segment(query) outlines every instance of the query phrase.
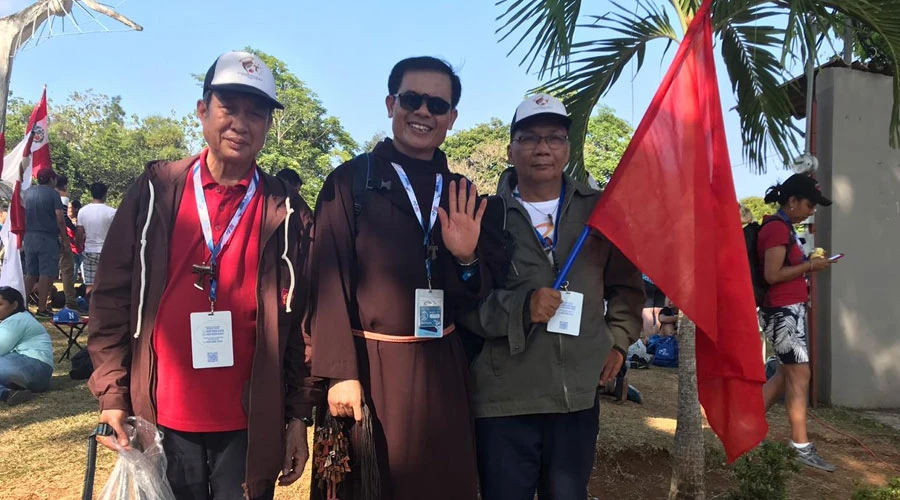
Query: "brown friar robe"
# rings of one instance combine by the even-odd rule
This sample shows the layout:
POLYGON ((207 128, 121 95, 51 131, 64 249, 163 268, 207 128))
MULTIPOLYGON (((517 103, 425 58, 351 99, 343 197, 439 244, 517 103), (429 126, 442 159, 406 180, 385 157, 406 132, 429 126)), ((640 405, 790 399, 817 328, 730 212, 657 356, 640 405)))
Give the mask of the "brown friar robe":
MULTIPOLYGON (((414 335, 415 289, 427 288, 424 235, 399 177, 391 163, 399 163, 408 176, 422 211, 427 218, 434 194, 436 172, 444 176, 440 206, 448 210, 449 181, 461 179, 448 170, 445 154, 437 150, 431 161, 416 160, 397 152, 389 138, 378 144, 362 167, 369 167, 369 186, 359 214, 355 216, 353 195, 354 167, 350 162, 339 167, 327 177, 317 203, 311 266, 313 291, 311 325, 313 349, 312 375, 328 379, 360 379, 372 414, 376 452, 382 478, 382 500, 464 500, 477 498, 477 471, 467 363, 459 333, 415 343, 398 343, 353 337, 353 329, 398 336, 414 335)), ((431 239, 440 248, 432 267, 432 287, 444 291, 444 327, 452 325, 457 312, 487 295, 488 269, 481 263, 476 275, 463 283, 454 257, 444 247, 438 218, 431 239)), ((353 491, 345 491, 342 500, 353 499, 353 491)))

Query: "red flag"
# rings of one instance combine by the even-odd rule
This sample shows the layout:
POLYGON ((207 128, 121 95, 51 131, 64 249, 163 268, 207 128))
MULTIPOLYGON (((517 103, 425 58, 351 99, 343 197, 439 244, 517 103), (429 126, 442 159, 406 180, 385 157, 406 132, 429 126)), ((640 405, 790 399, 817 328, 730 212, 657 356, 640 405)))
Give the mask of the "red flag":
POLYGON ((587 224, 603 233, 663 291, 697 326, 696 350, 699 398, 712 429, 722 441, 729 462, 759 444, 768 432, 761 387, 765 381, 753 292, 728 152, 713 56, 710 0, 706 0, 698 11, 664 79, 622 159, 587 224))
POLYGON ((21 190, 22 182, 18 180, 15 184, 9 208, 7 224, 10 224, 10 231, 18 236, 18 247, 21 248, 24 237, 25 229, 25 211, 23 202, 21 196, 21 190))
POLYGON ((51 168, 51 163, 49 141, 48 117, 46 97, 46 88, 45 86, 39 104, 35 107, 30 117, 26 130, 26 136, 28 143, 22 156, 32 155, 32 163, 33 175, 37 176, 37 173, 46 168, 51 168))

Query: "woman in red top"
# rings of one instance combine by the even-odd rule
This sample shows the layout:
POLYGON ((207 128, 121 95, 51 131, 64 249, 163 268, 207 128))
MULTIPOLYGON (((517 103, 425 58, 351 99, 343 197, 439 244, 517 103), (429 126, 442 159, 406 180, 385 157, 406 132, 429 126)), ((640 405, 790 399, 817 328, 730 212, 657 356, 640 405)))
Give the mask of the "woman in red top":
POLYGON ((767 409, 784 396, 792 433, 791 445, 797 453, 797 459, 804 464, 831 472, 836 468, 822 459, 808 439, 806 418, 810 375, 807 334, 807 315, 809 294, 806 276, 810 273, 827 270, 832 262, 825 258, 807 258, 797 238, 793 225, 802 222, 814 214, 817 205, 829 206, 833 203, 822 194, 816 180, 805 174, 795 174, 782 183, 768 188, 765 198, 765 203, 777 203, 780 207, 776 214, 764 218, 759 234, 757 251, 763 266, 765 279, 769 285, 764 303, 759 311, 760 321, 767 338, 773 343, 780 364, 775 374, 764 386, 764 400, 767 409))

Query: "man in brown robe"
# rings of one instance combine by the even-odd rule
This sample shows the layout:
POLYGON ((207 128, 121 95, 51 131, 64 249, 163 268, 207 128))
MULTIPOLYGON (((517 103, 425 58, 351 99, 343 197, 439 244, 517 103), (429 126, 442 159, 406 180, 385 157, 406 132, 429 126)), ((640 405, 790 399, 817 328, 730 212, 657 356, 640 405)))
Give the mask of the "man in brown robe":
MULTIPOLYGON (((476 249, 485 202, 476 207, 476 191, 465 179, 450 173, 444 153, 438 149, 455 120, 461 89, 459 78, 446 63, 428 56, 403 60, 394 67, 388 81, 387 111, 392 121, 393 139, 384 139, 371 153, 340 166, 326 179, 317 203, 312 262, 314 294, 311 324, 313 342, 313 375, 329 380, 328 406, 332 416, 362 419, 361 406, 366 403, 372 415, 375 446, 383 499, 467 500, 477 498, 477 477, 472 414, 470 410, 467 363, 460 335, 453 333, 455 316, 463 308, 470 308, 487 293, 488 271, 478 259, 476 249), (430 291, 443 291, 443 312, 439 316, 435 306, 422 304, 418 298, 430 291), (362 194, 353 184, 367 186, 362 194), (429 326, 438 317, 442 323, 429 326)), ((346 488, 340 498, 359 498, 358 493, 346 488)))

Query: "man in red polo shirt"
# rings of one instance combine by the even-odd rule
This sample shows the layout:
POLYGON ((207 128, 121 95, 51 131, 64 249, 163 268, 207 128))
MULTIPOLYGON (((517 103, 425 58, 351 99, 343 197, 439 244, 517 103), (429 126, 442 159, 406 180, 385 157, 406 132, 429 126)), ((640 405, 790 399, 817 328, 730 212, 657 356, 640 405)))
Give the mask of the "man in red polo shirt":
POLYGON ((294 189, 259 169, 254 160, 264 144, 277 102, 273 74, 255 54, 229 51, 218 58, 207 73, 197 111, 208 147, 196 156, 173 162, 156 162, 131 186, 113 221, 101 255, 92 301, 91 333, 88 346, 95 369, 89 386, 100 401, 100 421, 111 424, 117 437, 100 440, 111 448, 128 445, 125 421, 130 414, 156 423, 163 430, 169 481, 178 499, 210 499, 272 498, 277 475, 284 486, 299 479, 308 457, 306 433, 317 391, 309 372, 300 325, 307 300, 307 278, 301 275, 309 246, 310 209, 294 189))

